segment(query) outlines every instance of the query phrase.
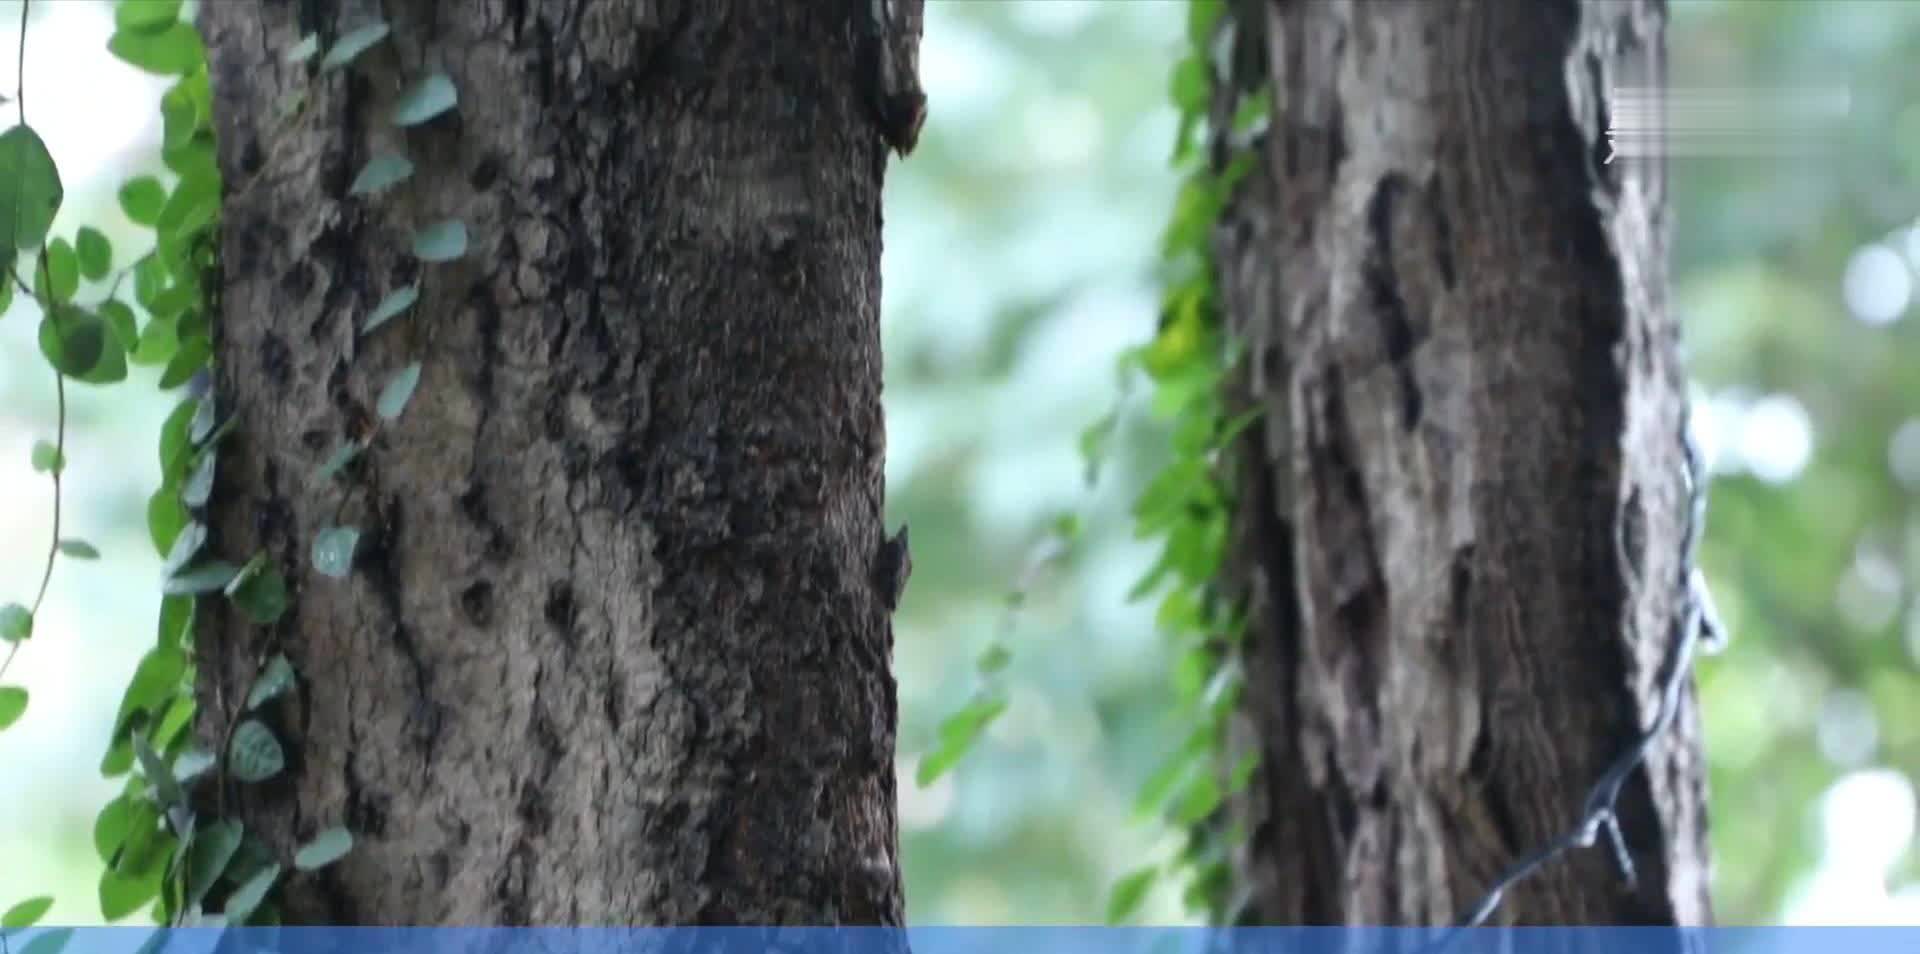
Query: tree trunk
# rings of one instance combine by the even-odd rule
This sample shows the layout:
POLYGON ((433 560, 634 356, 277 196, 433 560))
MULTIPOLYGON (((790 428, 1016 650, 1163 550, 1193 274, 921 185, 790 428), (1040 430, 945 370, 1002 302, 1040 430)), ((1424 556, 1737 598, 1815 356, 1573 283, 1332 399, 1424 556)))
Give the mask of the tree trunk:
MULTIPOLYGON (((1249 836, 1237 869, 1251 899, 1244 919, 1262 923, 1448 924, 1471 908, 1509 865, 1569 830, 1601 773, 1653 720, 1683 598, 1675 588, 1688 509, 1679 437, 1685 398, 1675 322, 1667 307, 1665 174, 1659 162, 1607 162, 1607 88, 1660 79, 1665 5, 1651 0, 1234 2, 1229 16, 1242 41, 1242 78, 1272 80, 1272 121, 1216 235, 1224 311, 1245 356, 1233 379, 1239 402, 1265 410, 1234 456, 1238 501, 1226 588, 1247 603, 1243 734, 1256 740, 1263 767, 1235 806, 1249 836)), ((1638 887, 1628 889, 1605 841, 1556 861, 1509 892, 1493 924, 1699 924, 1709 920, 1702 756, 1690 682, 1677 721, 1627 783, 1617 804, 1638 887)))
POLYGON ((871 101, 869 4, 776 0, 349 0, 343 3, 203 3, 225 195, 216 395, 238 417, 209 514, 217 553, 237 563, 262 550, 288 573, 294 608, 265 631, 206 600, 200 633, 203 739, 221 740, 263 657, 283 650, 301 675, 300 691, 268 713, 291 754, 288 773, 266 786, 224 786, 226 809, 285 856, 319 829, 344 823, 358 841, 341 863, 288 881, 280 907, 287 923, 436 924, 899 923, 889 562, 882 526, 884 437, 878 320, 882 182, 887 153, 871 101), (392 34, 342 70, 284 59, 308 29, 328 39, 383 18, 392 34), (441 70, 459 91, 457 110, 408 129, 390 121, 408 87, 441 70), (422 263, 409 252, 414 232, 449 217, 466 222, 472 247, 452 263, 422 263), (308 552, 320 530, 338 522, 363 533, 349 577, 316 573, 308 552), (418 171, 381 195, 349 195, 357 171, 383 152, 410 156, 418 171), (375 397, 410 362, 423 365, 416 394, 396 421, 378 420, 375 397), (359 327, 388 293, 418 280, 419 304, 370 334, 359 327), (315 475, 328 453, 351 438, 371 443, 337 478, 315 475))

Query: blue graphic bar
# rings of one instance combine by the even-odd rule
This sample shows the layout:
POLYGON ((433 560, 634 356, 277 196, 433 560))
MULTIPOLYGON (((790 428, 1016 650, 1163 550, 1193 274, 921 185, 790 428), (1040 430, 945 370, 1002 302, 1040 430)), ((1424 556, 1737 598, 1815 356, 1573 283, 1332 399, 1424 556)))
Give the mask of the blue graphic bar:
POLYGON ((764 954, 1137 954, 1920 954, 1920 928, 1482 928, 1472 929, 1290 928, 917 927, 904 930, 880 928, 222 928, 41 928, 0 932, 0 954, 764 954))

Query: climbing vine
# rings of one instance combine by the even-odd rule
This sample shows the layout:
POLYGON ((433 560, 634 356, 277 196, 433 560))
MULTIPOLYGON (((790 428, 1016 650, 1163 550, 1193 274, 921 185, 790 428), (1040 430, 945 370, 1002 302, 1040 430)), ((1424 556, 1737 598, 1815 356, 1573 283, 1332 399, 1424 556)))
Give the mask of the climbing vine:
MULTIPOLYGON (((1149 342, 1122 353, 1117 370, 1122 383, 1113 406, 1083 433, 1079 442, 1089 486, 1098 482, 1137 379, 1152 385, 1151 411, 1170 436, 1170 458, 1135 500, 1132 515, 1138 536, 1161 542, 1161 556, 1128 595, 1133 602, 1158 598, 1155 625, 1169 641, 1175 660, 1171 678, 1178 723, 1188 728, 1184 740, 1145 781, 1135 801, 1140 815, 1159 814, 1188 837, 1175 857, 1144 864, 1120 878, 1109 897, 1108 921, 1127 921, 1162 880, 1178 879, 1188 912, 1218 921, 1231 919, 1234 905, 1227 896, 1229 847, 1241 836, 1223 823, 1222 804, 1248 782, 1256 764, 1250 756, 1228 765, 1226 726, 1240 693, 1241 673, 1231 651, 1242 617, 1218 590, 1218 577, 1224 563, 1232 495, 1220 456, 1253 416, 1229 414, 1223 384, 1234 357, 1220 311, 1210 238, 1235 184, 1248 168, 1248 155, 1228 153, 1228 161, 1218 166, 1201 144, 1228 138, 1207 128, 1219 78, 1214 52, 1225 9, 1224 0, 1188 0, 1187 51, 1172 70, 1170 92, 1180 118, 1172 160, 1183 181, 1161 243, 1163 292, 1158 330, 1149 342)), ((1002 636, 991 644, 977 664, 979 687, 971 701, 940 724, 934 746, 921 760, 917 781, 925 786, 951 769, 1007 707, 998 675, 1010 659, 1002 636)), ((1007 620, 1020 608, 1038 570, 1071 549, 1082 525, 1077 513, 1055 520, 1007 598, 1007 620)), ((1248 96, 1232 114, 1233 131, 1244 132, 1268 112, 1268 97, 1248 96)))
MULTIPOLYGON (((275 890, 289 873, 320 869, 349 853, 354 839, 343 826, 317 831, 287 859, 225 813, 231 787, 264 783, 286 770, 288 740, 275 729, 268 709, 301 687, 293 662, 278 647, 274 629, 293 601, 284 569, 263 551, 236 562, 218 557, 206 517, 214 489, 219 445, 235 426, 233 410, 219 406, 212 377, 221 279, 217 231, 223 185, 215 154, 211 91, 205 48, 181 0, 119 0, 109 51, 147 73, 175 79, 160 101, 164 176, 136 175, 117 190, 121 212, 153 239, 151 248, 116 271, 114 248, 102 230, 82 225, 71 240, 50 234, 65 195, 57 164, 27 118, 28 1, 22 4, 20 86, 14 105, 18 120, 0 139, 0 314, 18 289, 40 307, 39 349, 53 373, 57 411, 52 440, 35 443, 31 464, 51 480, 53 524, 47 559, 32 603, 0 606, 0 679, 34 635, 34 623, 59 560, 97 558, 91 543, 59 535, 68 383, 107 386, 127 379, 130 366, 157 369, 159 389, 184 394, 159 430, 160 485, 147 500, 146 525, 164 571, 155 642, 139 662, 118 709, 100 770, 126 783, 95 819, 92 840, 105 867, 97 889, 102 915, 112 922, 149 909, 158 925, 276 924, 275 890), (195 739, 195 618, 205 600, 221 599, 262 631, 252 685, 223 720, 228 730, 211 751, 195 739), (81 299, 82 281, 105 290, 97 299, 81 299), (28 255, 34 257, 30 280, 15 268, 28 255)), ((285 51, 288 63, 304 65, 309 83, 326 83, 388 37, 389 25, 372 21, 330 38, 306 34, 285 51)), ((362 433, 344 434, 315 471, 321 488, 343 479, 350 463, 371 446, 379 426, 400 417, 419 383, 422 365, 416 361, 390 374, 375 403, 379 423, 362 433)), ((387 119, 401 129, 426 124, 457 107, 457 89, 443 72, 417 77, 400 95, 387 119)), ((467 252, 467 226, 451 219, 417 227, 405 253, 427 264, 454 261, 467 252)), ((325 578, 349 575, 360 531, 337 524, 318 530, 310 544, 311 568, 325 578)), ((366 202, 407 183, 415 167, 403 154, 372 155, 351 182, 348 194, 366 202)), ((424 294, 419 281, 390 291, 359 323, 364 336, 408 312, 424 294)), ((0 945, 47 914, 52 897, 21 900, 0 914, 0 945)), ((0 731, 17 721, 30 701, 27 688, 0 684, 0 731)), ((68 933, 42 930, 22 948, 32 954, 58 954, 68 933)), ((299 92, 282 104, 281 123, 298 117, 306 98, 299 92)))

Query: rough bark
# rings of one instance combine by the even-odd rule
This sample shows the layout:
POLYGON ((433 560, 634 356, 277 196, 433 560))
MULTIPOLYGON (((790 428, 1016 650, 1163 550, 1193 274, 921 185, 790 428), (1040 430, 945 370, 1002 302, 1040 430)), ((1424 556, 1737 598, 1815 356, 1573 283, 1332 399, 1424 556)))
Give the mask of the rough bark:
MULTIPOLYGON (((1250 834, 1237 869, 1252 897, 1244 919, 1261 923, 1447 924, 1471 906, 1508 865, 1569 828, 1599 774, 1651 721, 1681 599, 1673 587, 1686 511, 1677 436, 1684 398, 1675 320, 1667 309, 1665 176, 1658 162, 1606 163, 1605 89, 1660 77, 1664 8, 1655 0, 1234 2, 1231 17, 1275 95, 1271 126, 1217 236, 1225 311, 1247 357, 1233 379, 1240 399, 1266 411, 1236 450, 1238 501, 1228 583, 1250 612, 1242 735, 1258 746, 1264 767, 1236 807, 1250 834)), ((1627 783, 1619 808, 1639 887, 1627 888, 1604 846, 1576 852, 1509 893, 1495 924, 1696 924, 1709 921, 1702 759, 1691 689, 1672 733, 1627 783)))
POLYGON ((286 777, 265 787, 228 787, 229 810, 283 853, 323 827, 345 823, 359 840, 342 863, 289 881, 282 910, 289 923, 442 924, 899 923, 890 607, 874 576, 884 558, 879 263, 884 146, 862 70, 870 4, 772 0, 353 0, 203 4, 225 195, 216 394, 240 421, 224 453, 210 522, 222 557, 265 551, 288 571, 294 608, 268 631, 207 605, 199 632, 204 738, 217 741, 264 654, 284 649, 302 676, 301 692, 271 713, 295 760, 286 777), (308 28, 330 37, 381 18, 393 32, 348 69, 324 72, 282 58, 308 28), (409 130, 387 119, 407 84, 442 69, 460 91, 458 111, 409 130), (459 262, 423 266, 408 255, 411 231, 449 216, 468 223, 472 248, 459 262), (307 552, 318 530, 338 520, 364 532, 350 578, 335 581, 312 571, 307 552), (419 167, 412 180, 376 198, 347 195, 357 169, 378 152, 403 152, 419 167), (425 366, 417 394, 396 423, 374 428, 373 401, 387 377, 414 360, 425 366), (371 335, 357 329, 383 295, 418 279, 418 306, 371 335), (342 438, 374 434, 370 448, 332 483, 314 470, 342 438))

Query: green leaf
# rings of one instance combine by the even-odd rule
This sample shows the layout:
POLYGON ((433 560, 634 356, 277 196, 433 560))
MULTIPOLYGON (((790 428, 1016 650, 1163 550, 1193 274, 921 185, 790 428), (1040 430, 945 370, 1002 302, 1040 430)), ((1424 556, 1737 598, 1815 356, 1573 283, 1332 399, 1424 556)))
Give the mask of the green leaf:
POLYGON ((130 875, 109 869, 103 873, 99 883, 98 894, 103 919, 109 922, 117 921, 134 913, 157 897, 163 878, 164 871, 154 870, 130 875))
POLYGON ((167 363, 158 385, 163 390, 169 390, 186 383, 196 373, 204 367, 211 356, 211 344, 209 339, 203 336, 196 335, 183 339, 179 349, 167 363))
POLYGON ((74 935, 74 928, 54 928, 37 933, 32 940, 21 946, 19 954, 60 954, 74 935))
POLYGON ((230 926, 243 926, 256 911, 280 876, 281 867, 276 861, 254 874, 228 897, 222 912, 230 926))
POLYGON ((0 731, 10 727, 25 711, 29 697, 27 690, 19 687, 0 687, 0 731))
POLYGON ((392 121, 396 126, 408 127, 425 123, 455 107, 458 99, 457 92, 450 78, 443 72, 437 72, 419 80, 402 95, 392 114, 392 121))
POLYGON ((379 417, 388 421, 397 419, 409 403, 419 382, 422 367, 419 362, 414 362, 395 374, 383 388, 377 399, 376 408, 379 417))
POLYGON ((191 628, 195 610, 195 599, 185 596, 169 596, 163 598, 157 626, 156 640, 160 648, 184 647, 190 643, 191 628))
POLYGON ((356 176, 349 188, 349 195, 361 195, 380 192, 410 177, 414 171, 414 165, 404 156, 385 154, 372 157, 356 176))
POLYGON ((31 466, 34 471, 44 473, 57 473, 64 470, 65 459, 58 447, 52 443, 42 440, 35 443, 31 452, 31 466))
POLYGON ((323 59, 321 65, 321 70, 333 70, 349 64, 362 53, 385 38, 390 33, 387 23, 377 21, 356 28, 340 36, 323 59))
POLYGON ((33 615, 26 606, 16 603, 10 603, 0 608, 0 642, 16 643, 31 638, 33 626, 33 615))
POLYGON ((205 60, 204 48, 197 33, 191 25, 177 20, 157 31, 119 30, 109 39, 108 48, 116 57, 144 71, 165 76, 182 75, 191 71, 205 60))
POLYGON ((168 809, 186 805, 185 793, 176 781, 170 768, 153 748, 143 733, 135 733, 132 738, 133 748, 146 781, 154 787, 161 808, 168 809))
POLYGON ((224 872, 238 850, 245 834, 240 823, 230 820, 221 820, 207 826, 196 833, 188 849, 186 866, 187 892, 185 903, 189 907, 199 904, 224 872))
POLYGON ((37 296, 57 302, 69 302, 78 290, 80 271, 78 258, 72 246, 63 238, 56 238, 47 243, 43 251, 44 259, 34 271, 34 288, 37 296))
POLYGON ((181 490, 182 502, 190 508, 203 507, 209 499, 216 474, 216 455, 210 452, 197 454, 197 463, 181 490))
POLYGON ((230 600, 256 623, 263 625, 270 625, 278 621, 288 607, 289 599, 284 579, 277 569, 269 565, 250 575, 230 595, 230 600))
POLYGON ((100 555, 99 551, 91 544, 86 541, 75 538, 62 538, 58 544, 58 549, 61 554, 75 559, 90 560, 98 559, 100 555))
POLYGON ((415 283, 403 287, 386 296, 376 307, 363 326, 362 333, 368 333, 417 303, 419 295, 419 285, 415 283))
POLYGON ((40 350, 54 368, 68 377, 78 378, 91 372, 99 364, 106 349, 108 333, 104 322, 95 315, 69 305, 58 305, 42 320, 39 330, 40 350))
MULTIPOLYGON (((183 178, 165 202, 154 226, 164 246, 182 241, 195 231, 211 224, 217 216, 219 205, 219 184, 217 178, 183 178)), ((178 270, 171 270, 176 276, 182 273, 178 270)))
POLYGON ((97 310, 112 335, 112 345, 117 347, 122 353, 130 353, 138 346, 139 336, 136 317, 129 306, 119 300, 107 300, 97 306, 97 310))
POLYGON ((52 908, 53 898, 49 896, 40 896, 21 901, 0 914, 0 929, 21 929, 33 926, 52 908))
POLYGON ((349 526, 336 526, 324 529, 316 535, 312 548, 312 562, 315 569, 324 575, 337 579, 346 577, 350 571, 354 554, 360 534, 357 528, 349 526))
POLYGON ((468 232, 464 222, 457 220, 445 220, 425 227, 415 235, 412 245, 413 254, 423 262, 438 263, 455 260, 463 256, 468 248, 468 232))
POLYGON ((171 361, 179 347, 176 324, 171 320, 155 316, 149 320, 142 329, 137 343, 130 355, 131 363, 141 366, 157 366, 164 365, 171 361))
POLYGON ((321 832, 296 852, 294 864, 297 869, 303 871, 313 871, 331 864, 348 853, 353 846, 353 839, 349 831, 343 827, 334 827, 321 832))
POLYGON ((177 488, 162 486, 149 497, 147 512, 147 524, 156 552, 163 557, 170 553, 180 534, 190 522, 190 515, 179 499, 177 488))
POLYGON ((167 193, 157 178, 149 175, 142 175, 129 180, 120 187, 118 197, 122 211, 134 224, 151 227, 156 224, 167 199, 167 193))
POLYGON ((109 324, 98 315, 90 315, 102 330, 102 347, 99 359, 91 370, 75 377, 76 381, 89 384, 113 384, 126 379, 128 368, 127 355, 119 344, 118 337, 109 324))
POLYGON ((932 751, 923 757, 916 772, 916 783, 922 787, 929 785, 949 771, 966 753, 997 717, 1005 711, 1008 702, 1001 696, 981 696, 942 723, 938 730, 939 742, 932 751))
POLYGON ((174 759, 173 774, 176 781, 184 785, 208 771, 215 763, 214 756, 203 749, 192 747, 180 752, 174 759))
POLYGON ((322 482, 329 480, 343 469, 358 455, 362 448, 358 443, 348 442, 336 448, 315 472, 315 479, 322 482))
POLYGON ((296 674, 291 664, 284 654, 277 654, 266 663, 250 689, 245 706, 248 711, 256 709, 267 702, 284 694, 296 685, 296 674))
MULTIPOLYGON (((198 708, 191 691, 187 690, 174 695, 159 723, 151 735, 151 742, 162 751, 167 750, 191 720, 198 708)), ((176 757, 175 778, 181 778, 180 766, 176 757)))
POLYGON ((190 144, 199 128, 201 118, 198 105, 184 81, 174 86, 163 95, 161 102, 161 113, 163 121, 163 150, 177 150, 190 144))
POLYGON ((183 0, 119 0, 115 12, 115 26, 117 30, 126 30, 152 32, 164 29, 178 20, 183 0))
POLYGON ((11 269, 9 261, 16 253, 10 252, 0 252, 0 276, 4 276, 4 280, 0 280, 0 318, 4 316, 11 306, 14 293, 14 282, 12 277, 9 273, 11 269))
POLYGON ((136 797, 131 793, 124 793, 106 804, 97 815, 92 831, 94 845, 98 856, 103 863, 111 864, 129 835, 130 824, 135 815, 136 797))
POLYGON ((38 134, 26 125, 16 125, 0 135, 0 258, 7 258, 15 251, 37 248, 43 243, 64 198, 64 189, 53 158, 38 134))
POLYGON ((226 561, 214 560, 194 567, 166 579, 163 585, 163 593, 167 595, 200 595, 223 590, 238 573, 238 568, 226 561))
POLYGON ((980 656, 976 665, 979 672, 983 674, 992 674, 1003 670, 1010 662, 1012 657, 1010 652, 1003 644, 993 643, 980 656))
POLYGON ((1174 811, 1173 820, 1179 826, 1190 826, 1208 817, 1221 803, 1222 793, 1219 785, 1210 774, 1201 773, 1194 776, 1183 793, 1174 811))
POLYGON ((1160 875, 1159 865, 1148 865, 1135 870, 1119 880, 1111 893, 1106 913, 1106 922, 1111 925, 1117 925, 1125 921, 1135 913, 1160 875))
POLYGON ((303 62, 311 58, 319 51, 319 40, 317 34, 307 33, 300 41, 290 48, 285 55, 286 62, 291 63, 303 62))
POLYGON ((163 576, 171 576, 183 569, 198 553, 208 538, 208 528, 197 520, 186 525, 174 539, 163 564, 162 571, 163 576))
POLYGON ((284 753, 279 743, 265 724, 251 718, 235 728, 229 747, 228 764, 235 778, 244 783, 258 783, 276 776, 285 768, 284 753))
POLYGON ((186 656, 179 648, 156 646, 143 656, 124 693, 114 722, 116 739, 121 738, 135 713, 154 711, 171 700, 182 690, 187 668, 186 656))

